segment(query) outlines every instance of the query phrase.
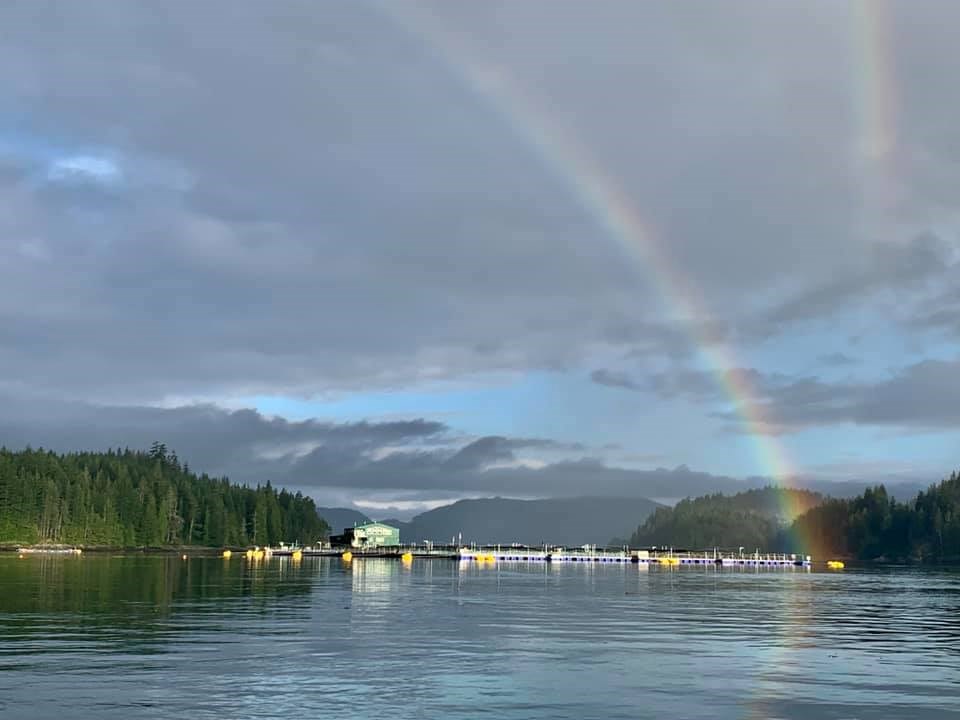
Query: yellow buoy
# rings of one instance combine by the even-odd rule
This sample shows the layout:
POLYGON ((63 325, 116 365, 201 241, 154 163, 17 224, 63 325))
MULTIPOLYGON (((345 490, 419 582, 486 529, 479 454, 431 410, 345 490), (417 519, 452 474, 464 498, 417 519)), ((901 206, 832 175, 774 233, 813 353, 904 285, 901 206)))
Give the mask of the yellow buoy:
POLYGON ((254 556, 254 550, 250 549, 249 548, 246 552, 246 557, 251 560, 254 556))
POLYGON ((296 550, 292 552, 291 557, 294 560, 298 560, 302 559, 302 551, 300 550, 296 550))
POLYGON ((223 551, 222 556, 223 558, 228 559, 232 556, 232 551, 228 549, 223 551))
POLYGON ((19 560, 20 559, 24 559, 24 554, 23 555, 22 553, 18 555, 19 560))
POLYGON ((845 569, 845 563, 841 561, 831 560, 827 562, 827 567, 831 569, 845 569))
POLYGON ((352 560, 353 556, 353 555, 351 551, 347 551, 343 553, 341 557, 343 561, 348 562, 352 560))
POLYGON ((413 561, 413 557, 412 553, 408 552, 406 552, 401 555, 401 558, 402 562, 406 563, 410 563, 413 561))

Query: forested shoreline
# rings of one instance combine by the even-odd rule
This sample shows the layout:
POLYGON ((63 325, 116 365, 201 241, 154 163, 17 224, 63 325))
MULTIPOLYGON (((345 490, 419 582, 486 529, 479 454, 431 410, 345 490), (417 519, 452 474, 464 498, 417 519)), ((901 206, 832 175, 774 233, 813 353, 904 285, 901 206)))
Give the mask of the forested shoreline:
POLYGON ((810 554, 818 559, 837 558, 877 561, 960 562, 960 473, 955 473, 906 502, 895 499, 883 485, 876 486, 853 498, 823 498, 801 490, 770 488, 730 496, 714 495, 684 500, 671 508, 660 508, 637 529, 630 539, 631 546, 668 545, 698 550, 716 547, 729 549, 741 546, 751 552, 755 549, 810 554), (811 506, 789 522, 777 516, 776 505, 756 502, 764 493, 768 498, 783 495, 811 506))
POLYGON ((795 518, 785 516, 788 507, 793 513, 803 513, 823 502, 823 496, 807 490, 768 487, 745 491, 732 496, 716 494, 682 500, 672 507, 660 507, 634 532, 629 541, 632 547, 669 546, 693 549, 745 547, 751 549, 772 550, 781 527, 795 518))
POLYGON ((892 497, 883 485, 868 489, 861 495, 851 499, 829 499, 798 518, 782 536, 780 544, 787 548, 797 549, 805 544, 818 554, 865 560, 937 562, 960 562, 960 473, 955 472, 937 485, 933 485, 909 501, 901 502, 892 497))
POLYGON ((273 488, 270 483, 253 488, 231 483, 228 479, 195 474, 163 445, 156 442, 148 453, 129 449, 61 454, 41 449, 16 451, 0 448, 0 545, 59 543, 90 547, 140 548, 145 547, 274 545, 282 541, 309 544, 327 535, 329 530, 310 497, 273 488))
MULTIPOLYGON (((330 533, 311 498, 266 484, 251 488, 193 472, 162 444, 157 443, 147 452, 130 449, 59 454, 44 449, 15 451, 0 447, 0 546, 62 543, 86 547, 149 548, 192 546, 214 547, 277 544, 281 541, 311 544, 330 533)), ((955 473, 908 501, 895 500, 882 484, 850 499, 826 498, 801 489, 765 488, 732 496, 714 495, 684 500, 671 508, 659 508, 630 536, 631 547, 666 545, 688 549, 741 548, 814 554, 818 559, 833 557, 866 560, 939 562, 960 560, 960 473, 955 473), (786 517, 784 508, 792 508, 798 517, 786 517)))

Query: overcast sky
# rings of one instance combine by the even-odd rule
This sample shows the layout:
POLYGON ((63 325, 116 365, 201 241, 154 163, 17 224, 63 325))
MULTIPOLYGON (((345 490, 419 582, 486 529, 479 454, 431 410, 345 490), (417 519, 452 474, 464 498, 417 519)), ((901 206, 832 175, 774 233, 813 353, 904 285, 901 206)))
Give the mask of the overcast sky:
POLYGON ((960 455, 960 126, 956 88, 960 6, 935 0, 823 2, 419 2, 30 2, 0 4, 0 439, 9 447, 102 448, 165 441, 195 468, 251 483, 267 479, 309 491, 322 503, 415 507, 468 495, 634 494, 668 498, 788 474, 792 482, 936 480, 957 466, 960 455))

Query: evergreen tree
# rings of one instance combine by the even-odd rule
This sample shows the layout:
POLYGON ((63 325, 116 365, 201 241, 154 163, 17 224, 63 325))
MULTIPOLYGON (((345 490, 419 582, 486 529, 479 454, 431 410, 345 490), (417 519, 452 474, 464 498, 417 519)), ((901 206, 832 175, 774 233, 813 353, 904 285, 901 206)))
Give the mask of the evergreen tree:
POLYGON ((191 473, 164 444, 155 442, 148 453, 125 450, 60 455, 30 448, 16 453, 0 447, 0 544, 26 544, 42 542, 118 546, 149 546, 195 544, 214 546, 250 544, 255 536, 259 544, 275 544, 283 540, 311 543, 325 536, 329 529, 317 513, 313 500, 298 494, 278 493, 268 484, 257 489, 232 484, 225 478, 216 479, 191 473))
POLYGON ((811 510, 796 520, 791 533, 795 539, 809 539, 819 544, 814 550, 823 557, 830 555, 848 556, 866 560, 905 560, 940 561, 960 559, 960 475, 952 473, 945 481, 918 494, 912 502, 900 503, 889 497, 884 486, 869 489, 860 496, 847 500, 832 500, 811 510))
POLYGON ((915 560, 935 562, 960 560, 960 474, 954 472, 940 484, 918 494, 913 501, 897 502, 883 485, 867 489, 859 496, 847 499, 823 498, 813 493, 777 488, 750 491, 733 496, 714 495, 680 501, 674 508, 659 508, 631 537, 630 544, 636 547, 655 545, 700 550, 718 547, 730 550, 742 546, 751 551, 755 548, 812 555, 818 558, 848 557, 866 560, 915 560), (777 508, 798 503, 809 508, 795 519, 777 513, 777 508), (791 503, 783 503, 785 494, 790 495, 791 503))

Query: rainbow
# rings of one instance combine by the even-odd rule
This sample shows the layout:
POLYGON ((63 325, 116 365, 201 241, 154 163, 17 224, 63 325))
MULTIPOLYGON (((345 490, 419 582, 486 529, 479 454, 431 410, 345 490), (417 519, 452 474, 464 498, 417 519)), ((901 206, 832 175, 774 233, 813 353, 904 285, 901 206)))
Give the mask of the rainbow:
MULTIPOLYGON (((789 455, 777 435, 779 429, 729 345, 711 336, 702 319, 709 316, 698 289, 676 268, 650 223, 646 222, 614 176, 605 170, 592 154, 563 129, 502 69, 494 70, 475 60, 465 43, 412 3, 384 3, 382 7, 406 30, 423 41, 460 76, 471 91, 498 112, 519 138, 537 151, 543 163, 568 185, 571 191, 633 263, 643 270, 674 318, 683 325, 707 368, 743 423, 762 469, 782 491, 779 498, 782 512, 788 519, 798 516, 797 495, 788 491, 798 476, 789 455)), ((892 165, 897 143, 896 98, 891 61, 889 24, 885 0, 856 0, 854 11, 855 58, 854 85, 861 93, 856 99, 858 158, 864 165, 864 216, 871 223, 891 209, 894 189, 892 165)), ((804 634, 812 603, 800 601, 811 594, 810 577, 790 577, 793 587, 781 596, 782 642, 769 644, 762 683, 779 687, 804 634)), ((761 696, 759 690, 743 704, 747 717, 769 717, 768 699, 761 696)), ((815 538, 794 538, 803 552, 809 552, 815 538)))
POLYGON ((893 60, 892 35, 889 10, 887 0, 856 0, 852 8, 853 48, 853 105, 859 137, 861 154, 870 160, 881 162, 891 159, 897 144, 897 87, 893 60))
POLYGON ((883 221, 885 215, 895 208, 897 187, 898 105, 897 78, 894 60, 894 37, 888 0, 855 0, 851 10, 852 47, 851 62, 851 97, 856 143, 856 155, 860 165, 864 209, 868 223, 883 221))
MULTIPOLYGON (((793 464, 782 444, 776 439, 777 425, 767 414, 747 373, 740 366, 730 348, 709 334, 706 306, 693 284, 674 266, 651 225, 644 220, 618 182, 570 133, 566 132, 535 103, 503 69, 490 67, 475 60, 466 45, 448 29, 441 26, 415 3, 385 3, 379 6, 399 25, 434 51, 486 105, 495 109, 519 138, 537 152, 543 163, 568 185, 572 193, 632 262, 642 269, 676 320, 685 328, 702 360, 742 421, 752 442, 759 465, 778 487, 789 487, 796 475, 793 464)), ((784 513, 790 513, 789 493, 784 493, 784 513)))

